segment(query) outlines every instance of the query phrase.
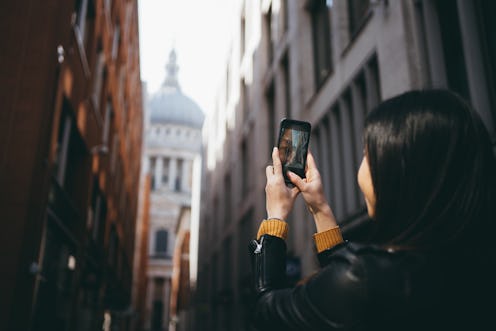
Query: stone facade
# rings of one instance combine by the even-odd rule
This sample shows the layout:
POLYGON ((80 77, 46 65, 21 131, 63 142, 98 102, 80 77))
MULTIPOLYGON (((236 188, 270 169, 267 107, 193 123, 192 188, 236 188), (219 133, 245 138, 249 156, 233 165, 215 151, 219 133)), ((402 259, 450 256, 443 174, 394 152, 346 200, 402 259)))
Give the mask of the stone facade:
MULTIPOLYGON (((250 266, 246 246, 254 236, 259 223, 265 216, 265 167, 269 164, 272 147, 276 144, 279 121, 285 117, 309 121, 312 125, 310 147, 322 174, 326 193, 347 239, 357 239, 366 235, 367 216, 364 202, 356 181, 356 173, 362 158, 361 132, 366 114, 381 100, 411 89, 430 87, 448 87, 469 99, 481 114, 493 138, 496 134, 494 126, 496 98, 494 54, 495 29, 490 14, 495 8, 492 1, 447 1, 425 0, 416 1, 318 0, 293 1, 287 0, 248 0, 236 2, 233 24, 233 37, 224 72, 226 78, 219 90, 216 110, 205 120, 205 181, 202 197, 198 290, 195 297, 197 330, 249 330, 248 321, 250 301, 250 266)), ((288 220, 290 227, 288 240, 289 272, 293 281, 309 275, 318 268, 311 236, 315 231, 314 223, 300 198, 288 220)))

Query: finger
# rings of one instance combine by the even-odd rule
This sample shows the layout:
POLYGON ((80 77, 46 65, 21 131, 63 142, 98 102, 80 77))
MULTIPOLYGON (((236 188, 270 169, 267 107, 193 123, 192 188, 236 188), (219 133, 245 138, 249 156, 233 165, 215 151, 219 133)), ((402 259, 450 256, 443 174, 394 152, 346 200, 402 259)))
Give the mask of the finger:
POLYGON ((307 154, 307 165, 308 169, 317 168, 313 155, 310 150, 309 150, 307 154))
POLYGON ((291 188, 291 197, 292 199, 296 198, 296 196, 300 193, 300 189, 299 188, 295 186, 296 187, 291 188))
POLYGON ((273 166, 270 165, 266 167, 266 176, 268 180, 271 176, 273 176, 274 173, 273 166))
POLYGON ((299 191, 303 191, 306 184, 304 180, 296 174, 290 171, 288 171, 287 175, 290 180, 296 187, 299 191))
POLYGON ((282 174, 282 165, 279 156, 279 151, 277 147, 274 147, 272 154, 272 155, 274 174, 282 174))

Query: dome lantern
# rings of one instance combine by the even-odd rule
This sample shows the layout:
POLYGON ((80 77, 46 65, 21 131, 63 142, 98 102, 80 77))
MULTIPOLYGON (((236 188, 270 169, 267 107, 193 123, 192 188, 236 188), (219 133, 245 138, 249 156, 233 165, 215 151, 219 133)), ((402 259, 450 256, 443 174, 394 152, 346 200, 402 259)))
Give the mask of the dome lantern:
POLYGON ((166 78, 163 84, 164 86, 169 87, 180 89, 177 76, 178 74, 179 68, 177 64, 177 58, 175 50, 174 49, 170 51, 169 58, 169 62, 165 65, 166 71, 166 78))
POLYGON ((171 50, 166 68, 166 77, 163 84, 158 91, 151 96, 148 106, 150 111, 150 119, 151 125, 158 124, 173 124, 191 127, 192 128, 201 129, 204 120, 204 116, 203 112, 197 104, 190 98, 182 93, 178 81, 178 73, 177 56, 175 50, 171 50))

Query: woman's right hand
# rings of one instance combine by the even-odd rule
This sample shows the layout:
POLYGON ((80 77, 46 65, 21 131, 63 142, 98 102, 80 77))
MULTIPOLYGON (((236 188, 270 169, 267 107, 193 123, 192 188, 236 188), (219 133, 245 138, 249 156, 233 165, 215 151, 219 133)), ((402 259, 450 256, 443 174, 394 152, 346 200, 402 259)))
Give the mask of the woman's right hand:
POLYGON ((291 181, 299 190, 302 194, 304 200, 305 200, 307 207, 313 216, 317 227, 317 232, 322 232, 338 225, 330 207, 325 197, 320 174, 316 166, 312 153, 309 150, 307 157, 307 165, 304 179, 301 178, 296 174, 292 172, 288 172, 288 176, 291 181))

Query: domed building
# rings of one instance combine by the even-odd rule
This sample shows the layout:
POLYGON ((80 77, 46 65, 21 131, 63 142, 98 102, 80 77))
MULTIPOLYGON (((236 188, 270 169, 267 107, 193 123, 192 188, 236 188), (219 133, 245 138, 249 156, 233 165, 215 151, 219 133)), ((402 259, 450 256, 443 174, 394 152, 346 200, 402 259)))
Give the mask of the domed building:
POLYGON ((169 299, 175 295, 174 284, 174 264, 179 263, 174 256, 175 247, 189 245, 189 226, 191 215, 192 195, 196 187, 199 187, 200 177, 199 170, 196 175, 194 169, 202 169, 198 164, 201 160, 202 137, 201 132, 205 114, 192 99, 182 93, 178 80, 178 67, 176 61, 176 52, 171 50, 166 68, 166 78, 159 90, 150 96, 146 103, 147 121, 145 129, 145 141, 144 170, 150 179, 148 239, 147 287, 145 297, 144 330, 169 330, 170 316, 175 316, 175 303, 169 299))

